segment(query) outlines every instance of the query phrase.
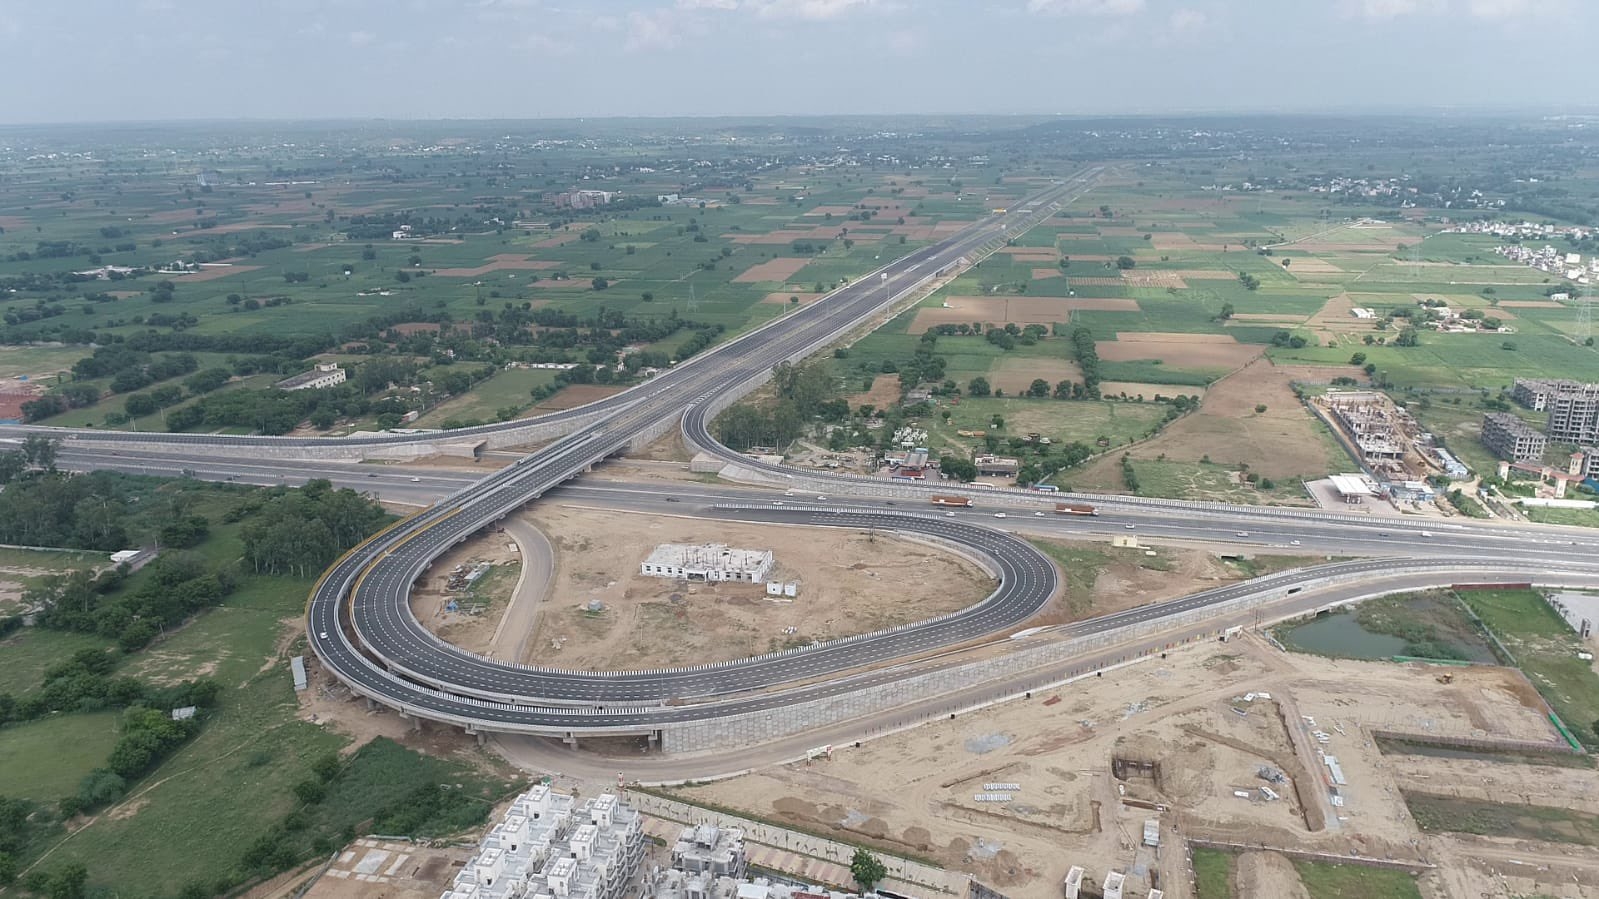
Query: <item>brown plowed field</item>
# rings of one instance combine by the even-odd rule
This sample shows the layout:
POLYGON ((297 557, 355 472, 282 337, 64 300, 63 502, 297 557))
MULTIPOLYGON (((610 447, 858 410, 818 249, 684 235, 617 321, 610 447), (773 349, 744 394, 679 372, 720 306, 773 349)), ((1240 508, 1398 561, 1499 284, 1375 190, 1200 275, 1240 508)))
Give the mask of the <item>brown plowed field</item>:
POLYGON ((750 283, 766 281, 784 282, 791 278, 811 261, 805 258, 779 257, 752 266, 732 279, 734 283, 750 283))

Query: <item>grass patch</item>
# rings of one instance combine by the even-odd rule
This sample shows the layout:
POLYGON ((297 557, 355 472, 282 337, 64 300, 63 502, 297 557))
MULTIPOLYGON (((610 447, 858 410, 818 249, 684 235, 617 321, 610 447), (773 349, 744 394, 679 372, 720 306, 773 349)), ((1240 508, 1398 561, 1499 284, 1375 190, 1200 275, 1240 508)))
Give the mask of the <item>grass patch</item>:
POLYGON ((44 670, 54 663, 64 660, 80 649, 93 648, 104 649, 112 645, 111 641, 93 635, 33 628, 26 628, 0 643, 0 693, 10 693, 19 697, 40 687, 44 670))
POLYGON ((1296 860, 1294 864, 1304 886, 1312 899, 1421 899, 1421 894, 1413 877, 1403 871, 1344 864, 1296 860))
POLYGON ((1401 792, 1407 807, 1420 828, 1428 832, 1451 832, 1592 846, 1599 846, 1599 816, 1572 809, 1524 804, 1495 803, 1406 791, 1401 792))
POLYGON ((1594 728, 1599 722, 1599 678, 1589 663, 1578 658, 1576 654, 1587 647, 1538 592, 1530 590, 1498 590, 1494 591, 1461 591, 1461 599, 1506 646, 1521 669, 1574 735, 1591 751, 1599 746, 1599 735, 1594 728))
POLYGON ((1109 553, 1102 550, 1081 548, 1051 541, 1034 539, 1029 542, 1053 559, 1062 569, 1066 583, 1064 596, 1068 610, 1074 614, 1087 613, 1093 606, 1093 589, 1101 569, 1111 562, 1109 553))
POLYGON ((1232 887, 1232 877, 1236 858, 1232 853, 1210 848, 1195 847, 1192 854, 1196 877, 1195 894, 1197 899, 1229 899, 1233 896, 1232 887))
POLYGON ((59 714, 33 722, 10 725, 0 730, 0 796, 24 798, 49 803, 77 792, 80 779, 94 768, 103 766, 118 736, 119 712, 107 711, 92 713, 59 714))

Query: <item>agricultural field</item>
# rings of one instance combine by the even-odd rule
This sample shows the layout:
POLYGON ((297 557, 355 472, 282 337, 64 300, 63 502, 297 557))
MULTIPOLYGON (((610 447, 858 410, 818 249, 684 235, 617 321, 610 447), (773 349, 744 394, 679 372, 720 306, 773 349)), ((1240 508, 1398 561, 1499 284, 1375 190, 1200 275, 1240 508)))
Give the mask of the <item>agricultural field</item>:
MULTIPOLYGON (((1056 215, 968 268, 832 361, 855 401, 884 406, 884 373, 925 373, 917 353, 940 361, 924 381, 936 410, 971 432, 992 402, 976 385, 1011 398, 1034 382, 1091 384, 1102 396, 1153 401, 1183 395, 1200 398, 1199 408, 1171 422, 1117 435, 1088 395, 1037 406, 1025 430, 1044 434, 1098 429, 1114 448, 1127 436, 1139 494, 1182 498, 1308 503, 1299 482, 1357 466, 1301 399, 1334 386, 1387 388, 1476 471, 1490 471, 1495 461, 1477 442, 1486 401, 1519 377, 1584 377, 1599 372, 1599 356, 1586 341, 1574 305, 1548 299, 1563 283, 1495 254, 1492 235, 1453 233, 1443 212, 1421 208, 1399 209, 1344 199, 1335 211, 1321 194, 1291 189, 1222 192, 1214 187, 1241 173, 1219 163, 1186 172, 1113 169, 1094 189, 1056 215), (1469 333, 1409 327, 1427 315, 1425 303, 1498 328, 1469 333), (1094 360, 1085 365, 1076 332, 1092 338, 1094 360)), ((1059 476, 1077 488, 1110 491, 1130 490, 1117 452, 1059 476)), ((921 417, 932 441, 957 448, 938 423, 921 417)))
POLYGON ((262 400, 276 381, 321 361, 341 361, 358 388, 322 409, 289 409, 324 434, 393 424, 385 415, 418 411, 422 427, 469 424, 569 405, 551 395, 591 383, 625 383, 790 310, 789 297, 814 297, 918 247, 953 233, 990 208, 1033 190, 1029 182, 999 185, 957 167, 930 177, 900 166, 826 171, 751 165, 727 145, 708 148, 692 175, 675 156, 671 138, 616 137, 613 147, 627 164, 594 169, 597 154, 551 154, 533 139, 490 165, 479 157, 474 132, 445 157, 363 144, 369 162, 341 169, 283 147, 256 157, 215 152, 226 136, 177 132, 174 162, 155 171, 128 163, 138 147, 78 159, 0 154, 0 206, 15 211, 0 228, 0 284, 10 291, 0 332, 0 390, 16 397, 0 414, 66 426, 283 433, 301 423, 228 410, 262 400), (593 365, 579 374, 503 370, 513 360, 593 365), (121 345, 139 355, 85 368, 94 346, 121 345), (469 379, 441 382, 419 370, 429 362, 474 372, 469 379), (61 397, 60 406, 19 407, 46 394, 61 397), (643 365, 620 365, 633 352, 643 365))

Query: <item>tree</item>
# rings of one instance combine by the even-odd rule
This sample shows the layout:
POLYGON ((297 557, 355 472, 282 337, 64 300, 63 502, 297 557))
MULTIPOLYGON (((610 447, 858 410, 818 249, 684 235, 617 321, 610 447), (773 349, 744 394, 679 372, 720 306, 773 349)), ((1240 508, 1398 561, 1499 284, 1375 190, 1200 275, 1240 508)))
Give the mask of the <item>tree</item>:
POLYGON ((1123 271, 1130 270, 1136 267, 1136 262, 1131 256, 1122 255, 1117 258, 1115 262, 1116 268, 1123 271))
POLYGON ((967 391, 968 395, 975 397, 986 397, 992 395, 992 389, 988 380, 984 376, 979 376, 972 379, 968 384, 967 391))
POLYGON ((873 854, 864 849, 856 849, 850 865, 850 871, 855 880, 864 892, 869 892, 887 876, 887 869, 883 862, 873 854))
POLYGON ((1366 363, 1367 355, 1363 352, 1356 352, 1350 357, 1349 364, 1356 366, 1361 366, 1366 363))
POLYGON ((1032 381, 1027 391, 1027 396, 1035 398, 1044 398, 1050 395, 1050 386, 1048 382, 1041 377, 1032 381))
POLYGON ((1258 404, 1253 408, 1257 414, 1265 413, 1268 408, 1266 404, 1258 404))
POLYGON ((609 287, 609 283, 607 279, 603 277, 594 277, 591 282, 593 289, 597 291, 604 290, 609 287))
POLYGON ((940 472, 947 477, 969 483, 975 480, 977 476, 976 464, 965 458, 947 455, 942 455, 939 461, 940 472))
POLYGON ((1226 321, 1231 319, 1235 313, 1235 308, 1233 304, 1229 302, 1222 305, 1220 311, 1216 317, 1220 321, 1226 321))

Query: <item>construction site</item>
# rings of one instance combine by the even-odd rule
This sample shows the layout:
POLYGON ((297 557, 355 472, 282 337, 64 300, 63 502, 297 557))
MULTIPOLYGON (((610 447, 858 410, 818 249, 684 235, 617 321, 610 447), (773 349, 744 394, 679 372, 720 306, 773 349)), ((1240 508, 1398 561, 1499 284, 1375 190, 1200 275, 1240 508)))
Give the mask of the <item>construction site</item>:
POLYGON ((1333 390, 1311 400, 1311 408, 1327 423, 1338 439, 1372 477, 1390 489, 1415 492, 1429 477, 1442 476, 1455 480, 1467 478, 1470 473, 1461 462, 1424 429, 1408 411, 1397 405, 1385 393, 1363 390, 1333 390))
POLYGON ((1599 862, 1584 845, 1424 832, 1410 809, 1419 802, 1519 802, 1534 817, 1542 809, 1571 810, 1579 816, 1599 811, 1599 774, 1571 753, 1547 719, 1536 689, 1515 669, 1344 661, 1287 652, 1249 631, 1224 643, 1201 641, 1050 691, 848 747, 824 757, 674 791, 683 798, 969 873, 987 888, 1014 899, 1085 897, 1493 896, 1599 897, 1599 862), (1408 885, 1404 891, 1330 892, 1306 890, 1328 871, 1408 885), (1220 892, 1200 890, 1193 853, 1209 850, 1227 866, 1220 892), (1512 764, 1499 754, 1509 746, 1519 753, 1512 764))

